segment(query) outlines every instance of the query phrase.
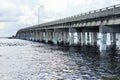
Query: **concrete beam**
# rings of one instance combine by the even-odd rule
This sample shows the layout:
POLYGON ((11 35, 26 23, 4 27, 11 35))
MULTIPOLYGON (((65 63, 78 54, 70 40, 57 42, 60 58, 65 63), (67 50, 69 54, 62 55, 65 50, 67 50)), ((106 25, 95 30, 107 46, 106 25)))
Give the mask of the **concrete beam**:
POLYGON ((68 28, 65 28, 61 29, 54 29, 54 32, 68 32, 70 30, 68 28))
POLYGON ((99 28, 97 27, 84 27, 83 29, 82 27, 82 32, 99 32, 99 28))
POLYGON ((100 26, 99 28, 99 32, 102 33, 120 33, 120 27, 118 26, 100 26))

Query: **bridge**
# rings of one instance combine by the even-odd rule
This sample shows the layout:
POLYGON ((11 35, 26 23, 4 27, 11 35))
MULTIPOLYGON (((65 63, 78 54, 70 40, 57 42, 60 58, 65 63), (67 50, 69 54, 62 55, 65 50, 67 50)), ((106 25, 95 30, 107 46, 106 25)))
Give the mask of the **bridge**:
POLYGON ((78 41, 77 45, 84 46, 84 45, 99 46, 99 51, 106 51, 107 49, 107 43, 106 45, 107 39, 107 33, 110 33, 110 41, 112 46, 116 46, 116 33, 120 33, 120 5, 116 5, 112 6, 96 10, 88 12, 81 14, 76 15, 53 21, 37 25, 35 25, 25 28, 19 30, 16 35, 16 38, 21 39, 35 41, 43 42, 48 43, 52 43, 56 45, 59 44, 72 46, 75 45, 74 40, 75 40, 74 37, 75 37, 74 33, 77 33, 78 37, 78 41), (97 39, 98 41, 98 34, 101 33, 100 44, 101 45, 98 45, 97 39))

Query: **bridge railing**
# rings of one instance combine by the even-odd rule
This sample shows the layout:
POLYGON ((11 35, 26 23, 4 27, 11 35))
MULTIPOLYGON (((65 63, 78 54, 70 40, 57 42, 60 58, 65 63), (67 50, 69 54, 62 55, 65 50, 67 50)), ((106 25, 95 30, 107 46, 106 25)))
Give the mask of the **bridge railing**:
POLYGON ((73 21, 80 20, 88 19, 102 17, 112 15, 120 14, 120 4, 118 5, 116 5, 104 8, 92 11, 85 13, 79 14, 81 15, 71 16, 69 20, 69 21, 73 21))

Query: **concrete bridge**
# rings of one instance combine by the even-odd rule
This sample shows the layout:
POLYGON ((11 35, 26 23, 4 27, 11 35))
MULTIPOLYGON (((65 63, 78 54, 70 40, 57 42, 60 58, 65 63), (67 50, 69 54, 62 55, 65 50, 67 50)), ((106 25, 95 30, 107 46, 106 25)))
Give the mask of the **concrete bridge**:
POLYGON ((107 39, 107 33, 110 33, 110 41, 112 46, 116 46, 116 33, 120 33, 120 5, 116 5, 112 6, 96 10, 85 13, 72 16, 57 20, 41 24, 32 26, 22 29, 21 29, 17 32, 16 37, 20 39, 36 41, 48 43, 59 44, 73 46, 71 45, 75 45, 74 40, 75 40, 74 37, 75 37, 74 33, 77 33, 78 38, 78 42, 77 45, 84 46, 84 45, 99 46, 99 48, 100 51, 106 51, 107 49, 107 43, 106 45, 107 39), (98 40, 98 34, 101 33, 100 44, 101 45, 98 45, 97 38, 98 40))

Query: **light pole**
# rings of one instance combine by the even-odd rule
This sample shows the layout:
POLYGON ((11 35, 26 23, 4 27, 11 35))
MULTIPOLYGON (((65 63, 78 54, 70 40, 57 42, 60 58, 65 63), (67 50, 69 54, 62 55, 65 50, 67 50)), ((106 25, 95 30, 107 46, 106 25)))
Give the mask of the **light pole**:
POLYGON ((38 8, 38 25, 39 23, 39 10, 41 7, 45 7, 42 5, 39 7, 38 8))

